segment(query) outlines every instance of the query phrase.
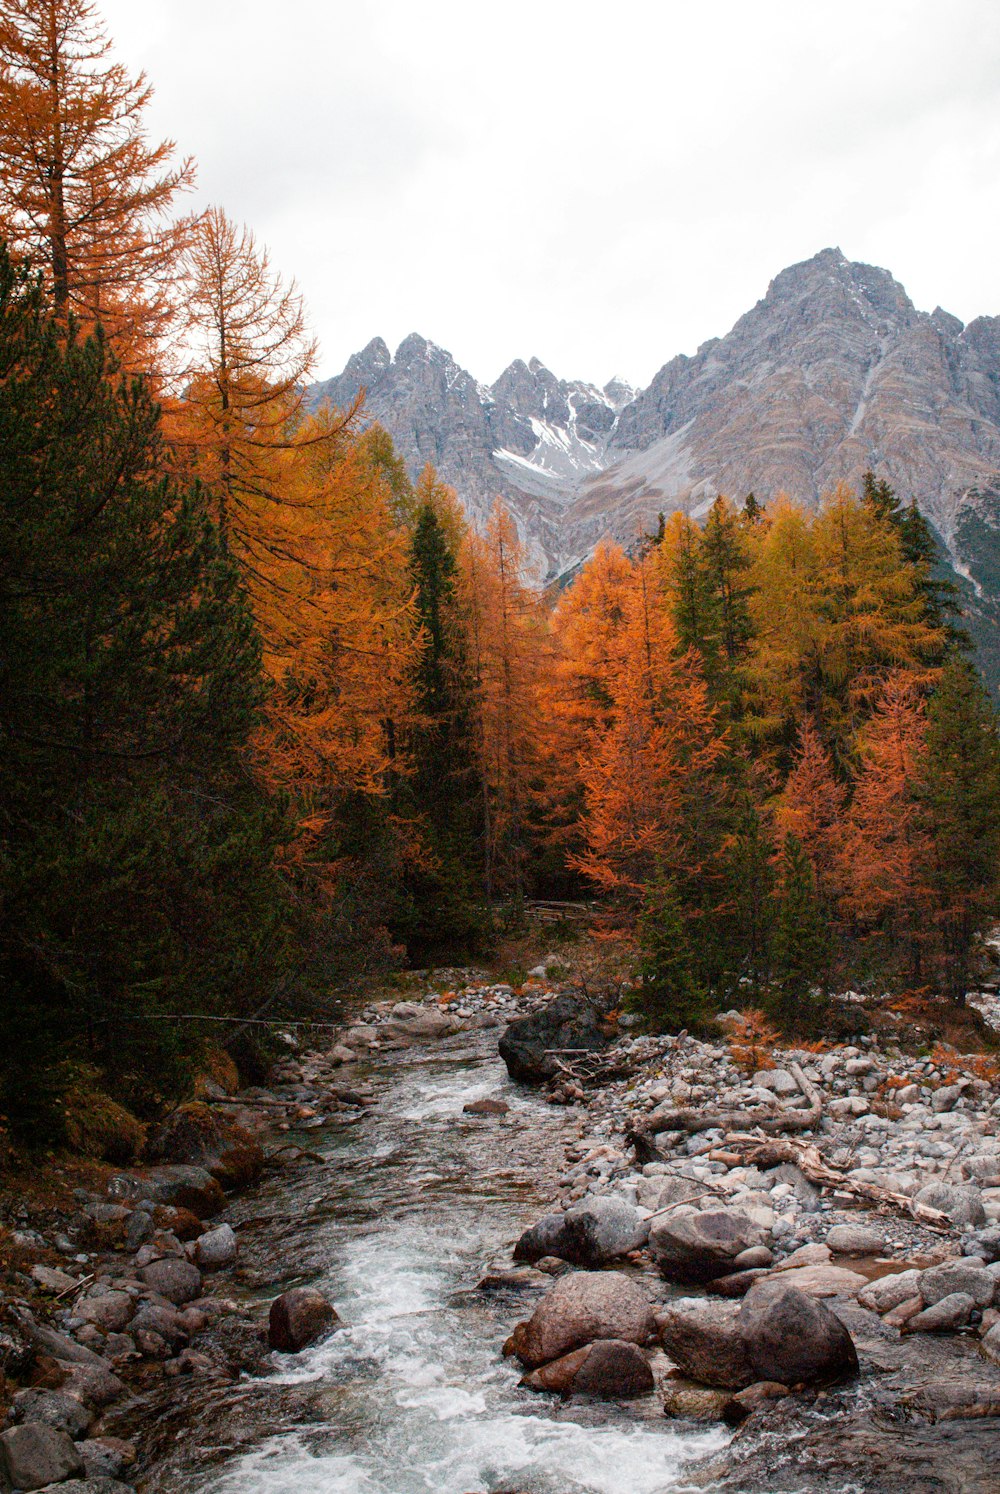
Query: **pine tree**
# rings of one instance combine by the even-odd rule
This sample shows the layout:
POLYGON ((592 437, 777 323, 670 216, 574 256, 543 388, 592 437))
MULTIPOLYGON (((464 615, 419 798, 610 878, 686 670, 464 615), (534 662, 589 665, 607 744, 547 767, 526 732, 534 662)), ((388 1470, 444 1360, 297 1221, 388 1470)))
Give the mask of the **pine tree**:
POLYGON ((646 888, 643 908, 638 925, 640 956, 638 971, 642 982, 634 996, 634 1004, 655 1031, 675 1033, 683 1029, 705 1030, 711 1010, 707 991, 698 979, 690 937, 689 923, 676 891, 669 878, 660 875, 646 888))
MULTIPOLYGON (((181 491, 159 476, 158 412, 141 385, 121 379, 101 333, 84 342, 49 317, 39 285, 0 257, 0 666, 0 974, 4 1032, 36 1037, 36 1059, 52 1076, 80 1040, 131 1102, 148 1103, 197 1043, 189 1031, 144 1019, 163 1011, 244 1010, 279 980, 286 951, 288 908, 272 867, 282 819, 246 774, 246 749, 265 698, 259 644, 234 567, 223 551, 199 490, 181 491)), ((13 1121, 24 1117, 24 1050, 7 1046, 0 1058, 5 1105, 13 1121)))
POLYGON ((800 1030, 810 1031, 821 1007, 822 997, 817 991, 825 982, 830 952, 829 926, 819 895, 812 867, 803 847, 793 833, 785 836, 781 855, 777 920, 774 937, 774 981, 772 1003, 776 1014, 782 1022, 800 1030))
POLYGON ((927 838, 927 856, 922 872, 929 885, 934 905, 934 919, 942 947, 942 989, 957 1003, 963 1003, 973 975, 975 944, 987 921, 995 915, 1000 884, 1000 750, 995 716, 985 689, 970 662, 956 656, 945 666, 927 711, 926 747, 916 791, 920 809, 918 828, 927 838))

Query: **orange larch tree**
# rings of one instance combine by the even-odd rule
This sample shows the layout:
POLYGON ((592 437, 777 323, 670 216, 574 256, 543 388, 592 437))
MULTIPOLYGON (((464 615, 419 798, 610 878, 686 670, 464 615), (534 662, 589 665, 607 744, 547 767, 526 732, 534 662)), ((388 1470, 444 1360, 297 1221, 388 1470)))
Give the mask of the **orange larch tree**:
POLYGON ((806 719, 799 728, 799 754, 776 808, 775 819, 780 842, 790 835, 801 845, 812 867, 819 893, 826 898, 833 897, 839 885, 842 819, 847 792, 835 775, 831 759, 813 722, 806 719))
POLYGON ((151 91, 144 75, 132 76, 110 57, 110 43, 90 0, 0 0, 0 228, 13 247, 44 268, 58 320, 71 313, 88 328, 101 321, 125 367, 140 372, 156 371, 163 341, 177 310, 178 257, 194 220, 170 218, 178 194, 193 183, 193 161, 174 162, 174 142, 149 143, 143 122, 151 91))

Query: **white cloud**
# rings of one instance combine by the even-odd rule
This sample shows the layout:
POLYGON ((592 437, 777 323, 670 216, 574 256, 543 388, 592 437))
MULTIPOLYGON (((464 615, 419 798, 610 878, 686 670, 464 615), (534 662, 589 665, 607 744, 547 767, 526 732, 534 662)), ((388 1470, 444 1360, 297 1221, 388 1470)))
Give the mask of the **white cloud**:
POLYGON ((446 346, 478 377, 491 380, 511 358, 536 354, 565 376, 646 380, 666 359, 728 329, 781 268, 830 244, 892 270, 920 306, 940 303, 964 319, 1000 311, 995 246, 1000 220, 1000 9, 992 0, 852 0, 808 6, 797 0, 722 0, 696 9, 686 0, 638 0, 616 7, 590 0, 510 0, 501 8, 456 0, 356 0, 355 4, 294 0, 284 7, 248 0, 103 0, 103 11, 125 61, 146 68, 156 88, 152 125, 199 158, 201 193, 251 223, 279 266, 298 277, 322 341, 324 374, 378 333, 393 346, 413 329, 446 346))

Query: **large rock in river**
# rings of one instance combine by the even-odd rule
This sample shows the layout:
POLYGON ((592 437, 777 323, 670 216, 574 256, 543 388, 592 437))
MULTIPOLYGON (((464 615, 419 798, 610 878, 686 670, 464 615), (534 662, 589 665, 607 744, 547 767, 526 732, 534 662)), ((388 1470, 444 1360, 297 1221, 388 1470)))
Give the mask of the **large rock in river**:
POLYGON ((621 1275, 608 1272, 574 1272, 562 1278, 540 1301, 530 1319, 516 1326, 505 1347, 505 1352, 515 1354, 528 1369, 536 1368, 598 1339, 620 1339, 643 1346, 655 1332, 656 1326, 649 1300, 636 1285, 621 1275))
POLYGON ((581 1266, 596 1267, 621 1257, 645 1244, 649 1233, 648 1220, 635 1206, 618 1197, 599 1195, 582 1201, 563 1214, 545 1216, 521 1236, 514 1250, 514 1259, 532 1261, 551 1255, 581 1266))
POLYGON ((671 1302, 657 1314, 656 1321, 663 1347, 672 1361, 683 1373, 701 1384, 733 1390, 745 1388, 757 1379, 746 1344, 740 1331, 738 1307, 734 1304, 725 1304, 692 1298, 680 1298, 671 1302))
POLYGON ((734 1270, 736 1259, 746 1251, 764 1243, 764 1233, 746 1214, 736 1209, 720 1208, 684 1215, 668 1214, 652 1221, 649 1234, 649 1250, 664 1276, 677 1281, 704 1282, 728 1275, 734 1270))
POLYGON ((529 1015, 512 1020, 499 1040, 499 1053, 506 1063, 510 1077, 516 1081, 530 1084, 543 1082, 556 1072, 556 1064, 550 1054, 557 1050, 580 1049, 594 1052, 606 1046, 614 1034, 611 1028, 591 1006, 567 996, 559 996, 529 1015))
POLYGON ((272 1302, 269 1312, 268 1338, 271 1347, 282 1352, 297 1352, 332 1332, 340 1322, 339 1316, 333 1306, 315 1288, 299 1287, 284 1292, 272 1302))
POLYGON ((746 1345, 757 1380, 776 1382, 787 1385, 823 1383, 858 1373, 858 1356, 850 1333, 835 1313, 822 1302, 777 1279, 771 1279, 754 1284, 740 1306, 738 1318, 739 1331, 746 1345))
POLYGON ((654 1378, 645 1354, 636 1344, 622 1340, 597 1340, 529 1373, 520 1381, 525 1388, 557 1392, 565 1396, 580 1392, 604 1399, 625 1399, 647 1394, 654 1388, 654 1378))
POLYGON ((226 1189, 248 1187, 259 1179, 264 1165, 264 1156, 261 1146, 249 1132, 230 1117, 219 1114, 216 1109, 201 1102, 191 1102, 177 1107, 151 1134, 147 1143, 147 1155, 151 1161, 175 1164, 191 1164, 204 1168, 226 1189))

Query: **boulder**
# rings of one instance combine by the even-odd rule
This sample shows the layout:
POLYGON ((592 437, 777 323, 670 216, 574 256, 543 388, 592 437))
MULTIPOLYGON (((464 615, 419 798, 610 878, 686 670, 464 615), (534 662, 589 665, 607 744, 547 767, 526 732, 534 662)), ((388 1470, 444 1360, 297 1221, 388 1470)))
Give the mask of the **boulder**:
POLYGON ((984 1308, 992 1303, 996 1282, 993 1273, 976 1263, 961 1260, 943 1262, 920 1273, 918 1292, 925 1306, 932 1306, 952 1294, 961 1293, 970 1296, 977 1307, 984 1308))
POLYGON ((25 1321, 23 1325, 24 1331, 31 1339, 37 1348, 54 1358, 73 1364, 92 1367, 103 1370, 109 1370, 107 1363, 101 1356, 58 1331, 43 1324, 25 1321))
POLYGON ((830 1250, 836 1253, 859 1256, 882 1254, 885 1242, 879 1232, 864 1225, 846 1224, 833 1227, 826 1236, 826 1243, 830 1250))
POLYGON ((17 1391, 13 1397, 11 1410, 15 1422, 35 1422, 60 1429, 74 1439, 83 1436, 93 1420, 93 1414, 75 1397, 60 1390, 47 1390, 30 1388, 17 1391))
POLYGON ((757 1377, 739 1327, 739 1309, 734 1305, 708 1302, 692 1298, 681 1298, 672 1302, 656 1315, 656 1323, 664 1350, 672 1361, 685 1375, 702 1384, 733 1390, 749 1386, 757 1377))
POLYGON ((74 1479, 54 1485, 47 1486, 37 1494, 136 1494, 133 1486, 111 1477, 89 1475, 81 1479, 74 1479))
POLYGON ((664 1414, 669 1417, 692 1421, 719 1422, 727 1419, 733 1398, 725 1390, 709 1389, 704 1386, 680 1379, 671 1379, 663 1386, 663 1398, 664 1414))
POLYGON ((621 1340, 597 1340, 528 1373, 519 1383, 526 1388, 557 1392, 565 1396, 580 1393, 603 1399, 627 1399, 647 1394, 653 1389, 654 1381, 651 1369, 643 1351, 633 1343, 621 1340))
POLYGON ((100 1437, 83 1441, 77 1446, 84 1463, 85 1474, 88 1479, 101 1478, 116 1479, 136 1462, 136 1447, 130 1442, 110 1437, 100 1437))
POLYGON ((111 1197, 137 1203, 146 1200, 167 1205, 176 1205, 189 1210, 200 1219, 210 1218, 223 1207, 225 1199, 221 1184, 206 1168, 199 1166, 164 1166, 149 1169, 141 1176, 134 1174, 119 1174, 108 1183, 108 1192, 111 1197))
POLYGON ((31 1268, 30 1275, 32 1280, 45 1291, 55 1294, 60 1294, 72 1291, 77 1285, 76 1279, 58 1268, 52 1268, 36 1264, 31 1268))
POLYGON ((990 1361, 996 1364, 1000 1364, 1000 1321, 992 1326, 982 1338, 980 1346, 983 1353, 990 1361))
POLYGON ((509 1113, 509 1106, 505 1101, 490 1099, 482 1099, 468 1103, 463 1106, 463 1113, 479 1116, 501 1116, 509 1113))
POLYGON ((101 1360, 99 1365, 83 1365, 77 1364, 64 1366, 69 1371, 60 1387, 63 1392, 98 1408, 109 1405, 124 1395, 125 1387, 121 1379, 113 1373, 105 1361, 101 1360))
POLYGON ((916 1202, 944 1212, 953 1226, 978 1228, 986 1224, 986 1217, 979 1188, 971 1186, 962 1186, 935 1181, 921 1188, 915 1195, 916 1202))
POLYGON ((586 1199, 567 1210, 563 1217, 563 1227, 560 1243, 552 1252, 573 1263, 590 1267, 602 1265, 644 1245, 649 1236, 649 1224, 635 1206, 616 1196, 596 1196, 586 1199))
POLYGON ((813 1297, 856 1296, 868 1283, 868 1278, 858 1272, 829 1264, 817 1263, 774 1273, 772 1279, 777 1279, 813 1297))
POLYGON ((790 1386, 802 1383, 824 1383, 858 1372, 858 1358, 851 1336, 838 1317, 824 1304, 777 1277, 755 1283, 741 1303, 738 1322, 755 1372, 753 1379, 773 1381, 790 1386))
POLYGON ((238 1241, 235 1233, 229 1224, 224 1224, 201 1235, 195 1243, 195 1259, 200 1267, 207 1270, 217 1270, 230 1266, 236 1261, 238 1254, 238 1241))
POLYGON ((340 1320, 334 1308, 322 1294, 313 1288, 301 1287, 284 1292, 272 1302, 270 1309, 268 1335, 270 1346, 279 1351, 289 1353, 297 1352, 324 1337, 335 1329, 340 1320))
POLYGON ((10 1486, 18 1490, 33 1491, 84 1473, 83 1460, 67 1431, 37 1422, 28 1422, 9 1429, 0 1435, 0 1473, 5 1474, 10 1486))
POLYGON ((974 1238, 974 1247, 977 1254, 988 1263, 1000 1262, 1000 1223, 993 1223, 978 1231, 974 1238))
POLYGON ((155 1334, 172 1349, 176 1350, 184 1347, 188 1343, 190 1331, 182 1313, 171 1308, 150 1304, 141 1306, 131 1324, 132 1334, 147 1333, 155 1334))
POLYGON ((388 1019, 379 1032, 381 1036, 391 1040, 409 1042, 440 1039, 461 1030, 461 1023, 452 1015, 414 1003, 397 1003, 393 1008, 388 1019))
MULTIPOLYGON (((151 1134, 145 1150, 151 1161, 194 1165, 205 1169, 226 1189, 246 1187, 257 1181, 263 1171, 264 1157, 261 1146, 245 1128, 213 1106, 197 1101, 178 1106, 151 1134)), ((183 1198, 169 1201, 183 1203, 183 1198)))
POLYGON ((921 1272, 915 1268, 887 1275, 869 1283, 858 1295, 858 1303, 867 1309, 883 1314, 890 1311, 918 1295, 921 1272))
POLYGON ((755 1087, 764 1089, 779 1097, 788 1097, 802 1093, 798 1084, 791 1072, 778 1068, 767 1070, 760 1070, 754 1073, 751 1082, 755 1087))
POLYGON ((123 1331, 134 1316, 135 1304, 129 1293, 117 1291, 106 1291, 94 1296, 81 1298, 74 1306, 74 1315, 93 1324, 106 1333, 123 1331))
POLYGON ((531 1084, 542 1083, 556 1072, 555 1060, 550 1054, 555 1050, 575 1048, 590 1051, 597 1051, 607 1046, 614 1033, 592 1007, 568 996, 558 996, 546 1005, 523 1017, 516 1018, 509 1023, 499 1041, 499 1052, 507 1067, 510 1077, 516 1081, 531 1084))
POLYGON ((154 1261, 142 1268, 139 1273, 141 1279, 150 1289, 174 1304, 180 1305, 194 1300, 201 1295, 202 1287, 201 1273, 194 1264, 184 1259, 169 1257, 154 1261))
POLYGON ((902 1326, 901 1331, 906 1333, 919 1332, 949 1332, 968 1325, 976 1308, 975 1300, 968 1293, 956 1292, 943 1297, 931 1306, 910 1316, 902 1326))
POLYGON ((764 1242, 762 1231, 745 1213, 735 1209, 714 1209, 681 1216, 666 1215, 652 1221, 649 1232, 649 1249, 663 1275, 670 1280, 702 1282, 730 1274, 738 1257, 744 1252, 764 1242))
POLYGON ((562 1243, 564 1228, 564 1214, 554 1214, 544 1216, 521 1235, 514 1248, 513 1260, 532 1262, 548 1256, 557 1256, 562 1243))
POLYGON ((574 1272, 561 1278, 540 1301, 530 1319, 516 1326, 504 1350, 515 1354, 528 1369, 536 1368, 598 1339, 616 1339, 643 1345, 654 1335, 656 1326, 649 1300, 634 1283, 617 1274, 600 1272, 574 1272))

